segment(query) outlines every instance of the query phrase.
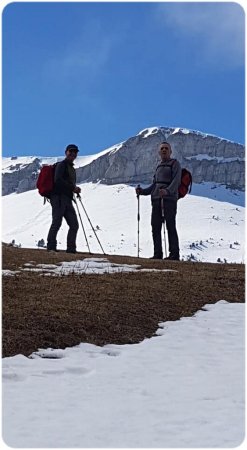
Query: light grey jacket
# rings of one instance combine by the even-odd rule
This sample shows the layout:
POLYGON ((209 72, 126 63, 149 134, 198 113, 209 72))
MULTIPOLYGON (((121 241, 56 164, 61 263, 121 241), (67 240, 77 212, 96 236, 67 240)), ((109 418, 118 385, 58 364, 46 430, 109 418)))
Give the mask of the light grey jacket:
POLYGON ((165 198, 168 199, 178 200, 178 189, 181 182, 181 166, 179 162, 175 159, 170 159, 161 163, 157 167, 154 176, 152 185, 142 190, 142 195, 151 195, 151 200, 160 199, 159 189, 163 188, 167 190, 168 194, 165 198))

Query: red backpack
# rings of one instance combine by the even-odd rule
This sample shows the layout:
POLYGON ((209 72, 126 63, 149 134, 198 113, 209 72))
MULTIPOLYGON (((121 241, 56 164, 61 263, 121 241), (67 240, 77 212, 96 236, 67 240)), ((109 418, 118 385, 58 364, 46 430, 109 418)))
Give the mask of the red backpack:
POLYGON ((192 177, 191 173, 188 169, 184 168, 182 168, 181 179, 181 183, 178 189, 178 199, 185 197, 185 195, 189 192, 190 194, 192 187, 192 177))
POLYGON ((52 165, 45 165, 42 167, 37 180, 36 186, 40 195, 48 199, 54 187, 54 176, 55 168, 57 163, 56 163, 52 165))

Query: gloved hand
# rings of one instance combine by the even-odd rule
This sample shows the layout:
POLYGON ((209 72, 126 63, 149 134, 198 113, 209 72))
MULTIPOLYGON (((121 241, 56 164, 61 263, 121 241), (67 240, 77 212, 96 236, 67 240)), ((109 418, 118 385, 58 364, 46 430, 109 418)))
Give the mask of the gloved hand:
POLYGON ((76 185, 73 191, 74 193, 79 194, 81 192, 81 188, 77 186, 76 185))
POLYGON ((142 195, 143 189, 138 185, 136 188, 136 192, 137 196, 142 195))
POLYGON ((160 189, 159 191, 160 195, 161 199, 162 198, 168 195, 168 193, 167 189, 161 188, 160 189))

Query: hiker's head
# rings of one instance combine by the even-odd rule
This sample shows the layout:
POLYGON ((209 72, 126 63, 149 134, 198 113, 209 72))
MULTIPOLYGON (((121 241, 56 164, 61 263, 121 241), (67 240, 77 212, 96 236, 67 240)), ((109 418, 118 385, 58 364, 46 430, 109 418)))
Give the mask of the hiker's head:
POLYGON ((162 160, 163 161, 170 159, 172 151, 170 144, 166 142, 162 142, 159 147, 159 153, 162 160))
POLYGON ((77 146, 73 144, 69 144, 66 148, 65 151, 66 159, 73 162, 74 160, 77 156, 79 150, 77 146))

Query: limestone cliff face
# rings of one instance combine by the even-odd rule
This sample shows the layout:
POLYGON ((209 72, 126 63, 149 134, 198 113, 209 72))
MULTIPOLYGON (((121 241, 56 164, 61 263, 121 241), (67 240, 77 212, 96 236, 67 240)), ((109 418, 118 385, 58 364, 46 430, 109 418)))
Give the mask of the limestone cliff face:
MULTIPOLYGON (((178 128, 157 127, 144 130, 137 135, 122 143, 117 145, 101 156, 95 158, 91 163, 77 169, 77 182, 99 182, 107 184, 130 183, 151 183, 156 166, 159 160, 158 149, 161 142, 167 141, 171 144, 173 151, 172 156, 180 161, 181 165, 191 171, 194 183, 209 182, 220 183, 233 188, 243 190, 245 185, 245 151, 244 146, 224 139, 194 131, 178 128)), ((3 172, 2 189, 4 195, 14 192, 22 192, 36 188, 36 182, 39 171, 43 163, 42 158, 33 158, 29 164, 18 164, 19 158, 3 172)))
POLYGON ((12 165, 9 166, 8 170, 2 174, 2 195, 7 195, 13 192, 19 193, 33 189, 35 189, 37 177, 41 166, 41 161, 37 158, 33 158, 32 162, 25 164, 15 163, 14 158, 12 165))
POLYGON ((180 161, 182 167, 187 167, 192 173, 194 183, 207 182, 214 182, 223 184, 240 189, 244 189, 245 179, 245 150, 243 145, 231 142, 217 137, 182 129, 166 128, 159 128, 149 129, 145 130, 138 135, 129 139, 105 155, 100 157, 87 166, 78 169, 78 179, 80 182, 85 181, 100 181, 107 184, 126 183, 151 183, 156 166, 159 160, 158 153, 158 149, 161 142, 167 141, 171 144, 173 151, 172 156, 180 161))

